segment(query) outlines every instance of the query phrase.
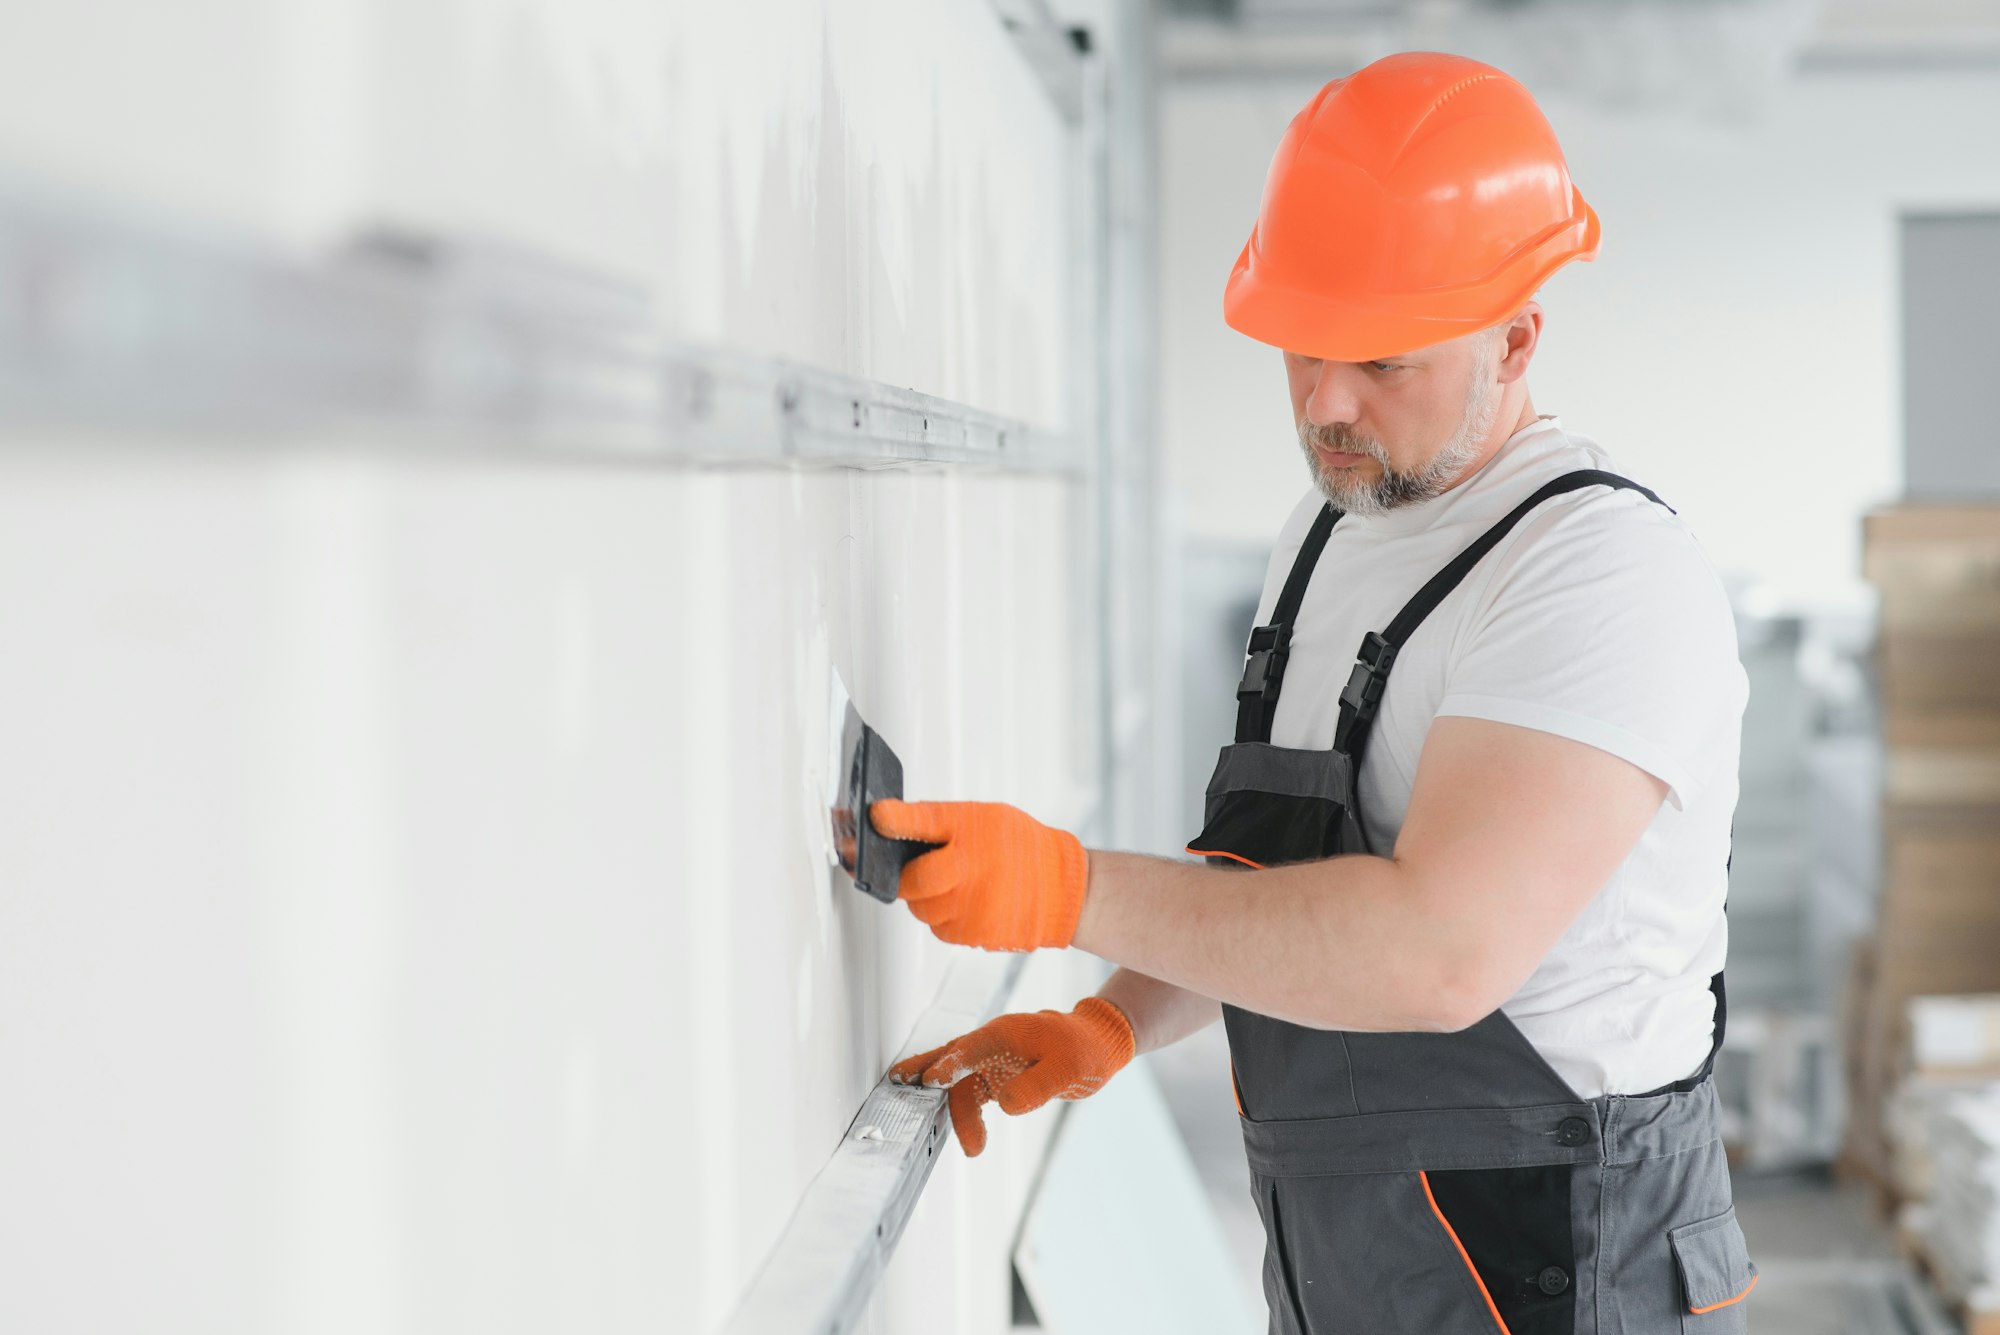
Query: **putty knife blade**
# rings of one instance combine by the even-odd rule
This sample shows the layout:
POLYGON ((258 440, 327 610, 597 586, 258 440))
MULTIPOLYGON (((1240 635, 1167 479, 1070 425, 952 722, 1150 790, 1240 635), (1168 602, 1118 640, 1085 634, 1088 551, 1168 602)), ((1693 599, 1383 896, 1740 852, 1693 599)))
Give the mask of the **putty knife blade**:
POLYGON ((910 859, 939 846, 919 841, 890 839, 877 831, 866 813, 876 800, 903 797, 902 763, 878 732, 864 722, 851 700, 845 700, 838 760, 833 774, 838 786, 830 811, 836 856, 859 889, 888 904, 897 900, 901 869, 910 859))

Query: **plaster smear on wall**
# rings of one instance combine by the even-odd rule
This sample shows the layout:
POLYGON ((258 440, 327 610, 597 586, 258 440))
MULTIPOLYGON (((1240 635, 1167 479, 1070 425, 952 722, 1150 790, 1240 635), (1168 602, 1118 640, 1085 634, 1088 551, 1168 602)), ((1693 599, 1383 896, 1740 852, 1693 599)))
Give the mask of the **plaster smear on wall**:
MULTIPOLYGON (((667 264, 632 255, 635 271, 654 275, 663 306, 686 335, 785 355, 1055 424, 1062 420, 1062 319, 1067 293, 1070 148, 1054 106, 984 3, 941 4, 912 0, 828 7, 815 0, 669 7, 661 81, 639 70, 643 82, 666 89, 672 195, 667 264)), ((628 44, 627 25, 577 26, 571 5, 531 0, 540 36, 557 49, 628 44)), ((575 56, 603 76, 621 63, 575 56)))
POLYGON ((1057 425, 1063 416, 1060 333, 1066 293, 1068 133, 987 3, 898 0, 828 6, 817 0, 724 5, 606 0, 517 0, 504 6, 461 0, 427 6, 421 23, 399 25, 400 56, 370 82, 378 135, 368 207, 454 233, 495 234, 646 285, 668 325, 681 335, 806 361, 1057 425))
MULTIPOLYGON (((886 4, 836 10, 818 33, 804 20, 767 54, 776 79, 793 85, 792 102, 771 108, 772 83, 717 65, 698 66, 701 51, 735 49, 734 34, 704 33, 675 47, 687 77, 674 79, 687 136, 681 233, 688 254, 712 255, 714 263, 681 268, 677 304, 695 335, 782 351, 840 367, 1056 425, 1064 419, 1062 318, 1069 285, 1066 220, 1071 152, 1048 97, 982 5, 886 4)), ((742 7, 702 10, 704 26, 757 23, 742 7)))
POLYGON ((144 5, 115 5, 120 42, 104 41, 106 6, 41 9, 0 43, 0 177, 81 189, 121 209, 182 216, 229 235, 261 235, 319 252, 378 228, 508 248, 642 290, 670 333, 872 378, 1060 428, 1067 413, 1065 314, 1070 291, 1071 134, 986 0, 764 0, 736 5, 667 0, 207 0, 162 25, 144 5))

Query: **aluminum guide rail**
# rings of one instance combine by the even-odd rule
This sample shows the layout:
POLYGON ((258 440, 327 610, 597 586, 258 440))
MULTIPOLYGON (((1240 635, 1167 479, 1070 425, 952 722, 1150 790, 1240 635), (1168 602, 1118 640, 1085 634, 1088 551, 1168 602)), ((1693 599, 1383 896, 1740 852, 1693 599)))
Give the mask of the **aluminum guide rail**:
MULTIPOLYGON (((875 1086, 831 1157, 803 1193, 783 1234, 764 1262, 722 1335, 841 1335, 857 1326, 936 1162, 950 1128, 945 1090, 891 1084, 885 1079, 875 1086)), ((956 960, 899 1058, 924 1051, 991 1020, 1005 1006, 1028 957, 967 951, 956 960)))
POLYGON ((358 443, 704 466, 967 464, 1032 473, 1089 476, 1093 460, 1071 436, 903 388, 771 359, 679 344, 659 335, 641 292, 500 248, 392 234, 371 235, 325 263, 308 263, 247 241, 216 241, 120 220, 96 210, 0 188, 0 428, 71 428, 139 432, 196 432, 282 444, 288 436, 331 429, 355 431, 358 443))

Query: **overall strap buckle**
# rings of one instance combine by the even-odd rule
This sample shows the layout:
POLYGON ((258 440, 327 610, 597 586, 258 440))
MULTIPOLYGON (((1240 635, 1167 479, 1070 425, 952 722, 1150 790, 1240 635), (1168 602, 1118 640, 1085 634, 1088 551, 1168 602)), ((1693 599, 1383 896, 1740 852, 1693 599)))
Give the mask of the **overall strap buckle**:
POLYGON ((1254 627, 1250 635, 1248 659, 1236 693, 1240 705, 1254 701, 1260 704, 1273 703, 1278 696, 1289 651, 1292 628, 1286 622, 1254 627))
POLYGON ((1364 723, 1373 718, 1379 706, 1392 667, 1398 653, 1398 646, 1389 642, 1381 633, 1372 631, 1366 634, 1358 654, 1358 661, 1340 695, 1340 702, 1355 723, 1364 723))
POLYGON ((1252 629, 1244 672, 1237 691, 1238 707, 1235 740, 1239 743, 1268 743, 1290 646, 1293 625, 1299 615, 1307 585, 1339 515, 1330 502, 1322 506, 1295 557, 1277 601, 1270 610, 1271 622, 1252 629))

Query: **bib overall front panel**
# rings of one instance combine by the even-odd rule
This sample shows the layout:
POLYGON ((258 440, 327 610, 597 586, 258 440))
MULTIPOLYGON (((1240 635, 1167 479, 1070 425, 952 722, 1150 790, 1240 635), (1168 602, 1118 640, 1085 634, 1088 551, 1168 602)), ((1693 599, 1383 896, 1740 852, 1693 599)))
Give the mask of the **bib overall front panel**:
MULTIPOLYGON (((1255 1201, 1268 1238, 1262 1281, 1274 1335, 1409 1331, 1453 1335, 1643 1335, 1740 1331, 1754 1272, 1733 1214, 1708 1063, 1684 1082, 1644 1095, 1581 1099, 1499 1010, 1458 1033, 1365 1033, 1309 1028, 1224 1003, 1233 1082, 1255 1201)), ((1358 822, 1357 778, 1369 728, 1399 648, 1425 616, 1522 515, 1550 496, 1588 485, 1634 486, 1609 474, 1582 471, 1545 486, 1437 574, 1384 631, 1367 635, 1341 701, 1341 721, 1330 751, 1278 747, 1268 741, 1291 627, 1337 512, 1324 510, 1303 544, 1268 624, 1255 630, 1239 700, 1237 742, 1223 749, 1206 792, 1204 827, 1187 849, 1216 865, 1248 871, 1369 851, 1358 822)), ((1718 977, 1717 1046, 1722 1020, 1718 977)))

